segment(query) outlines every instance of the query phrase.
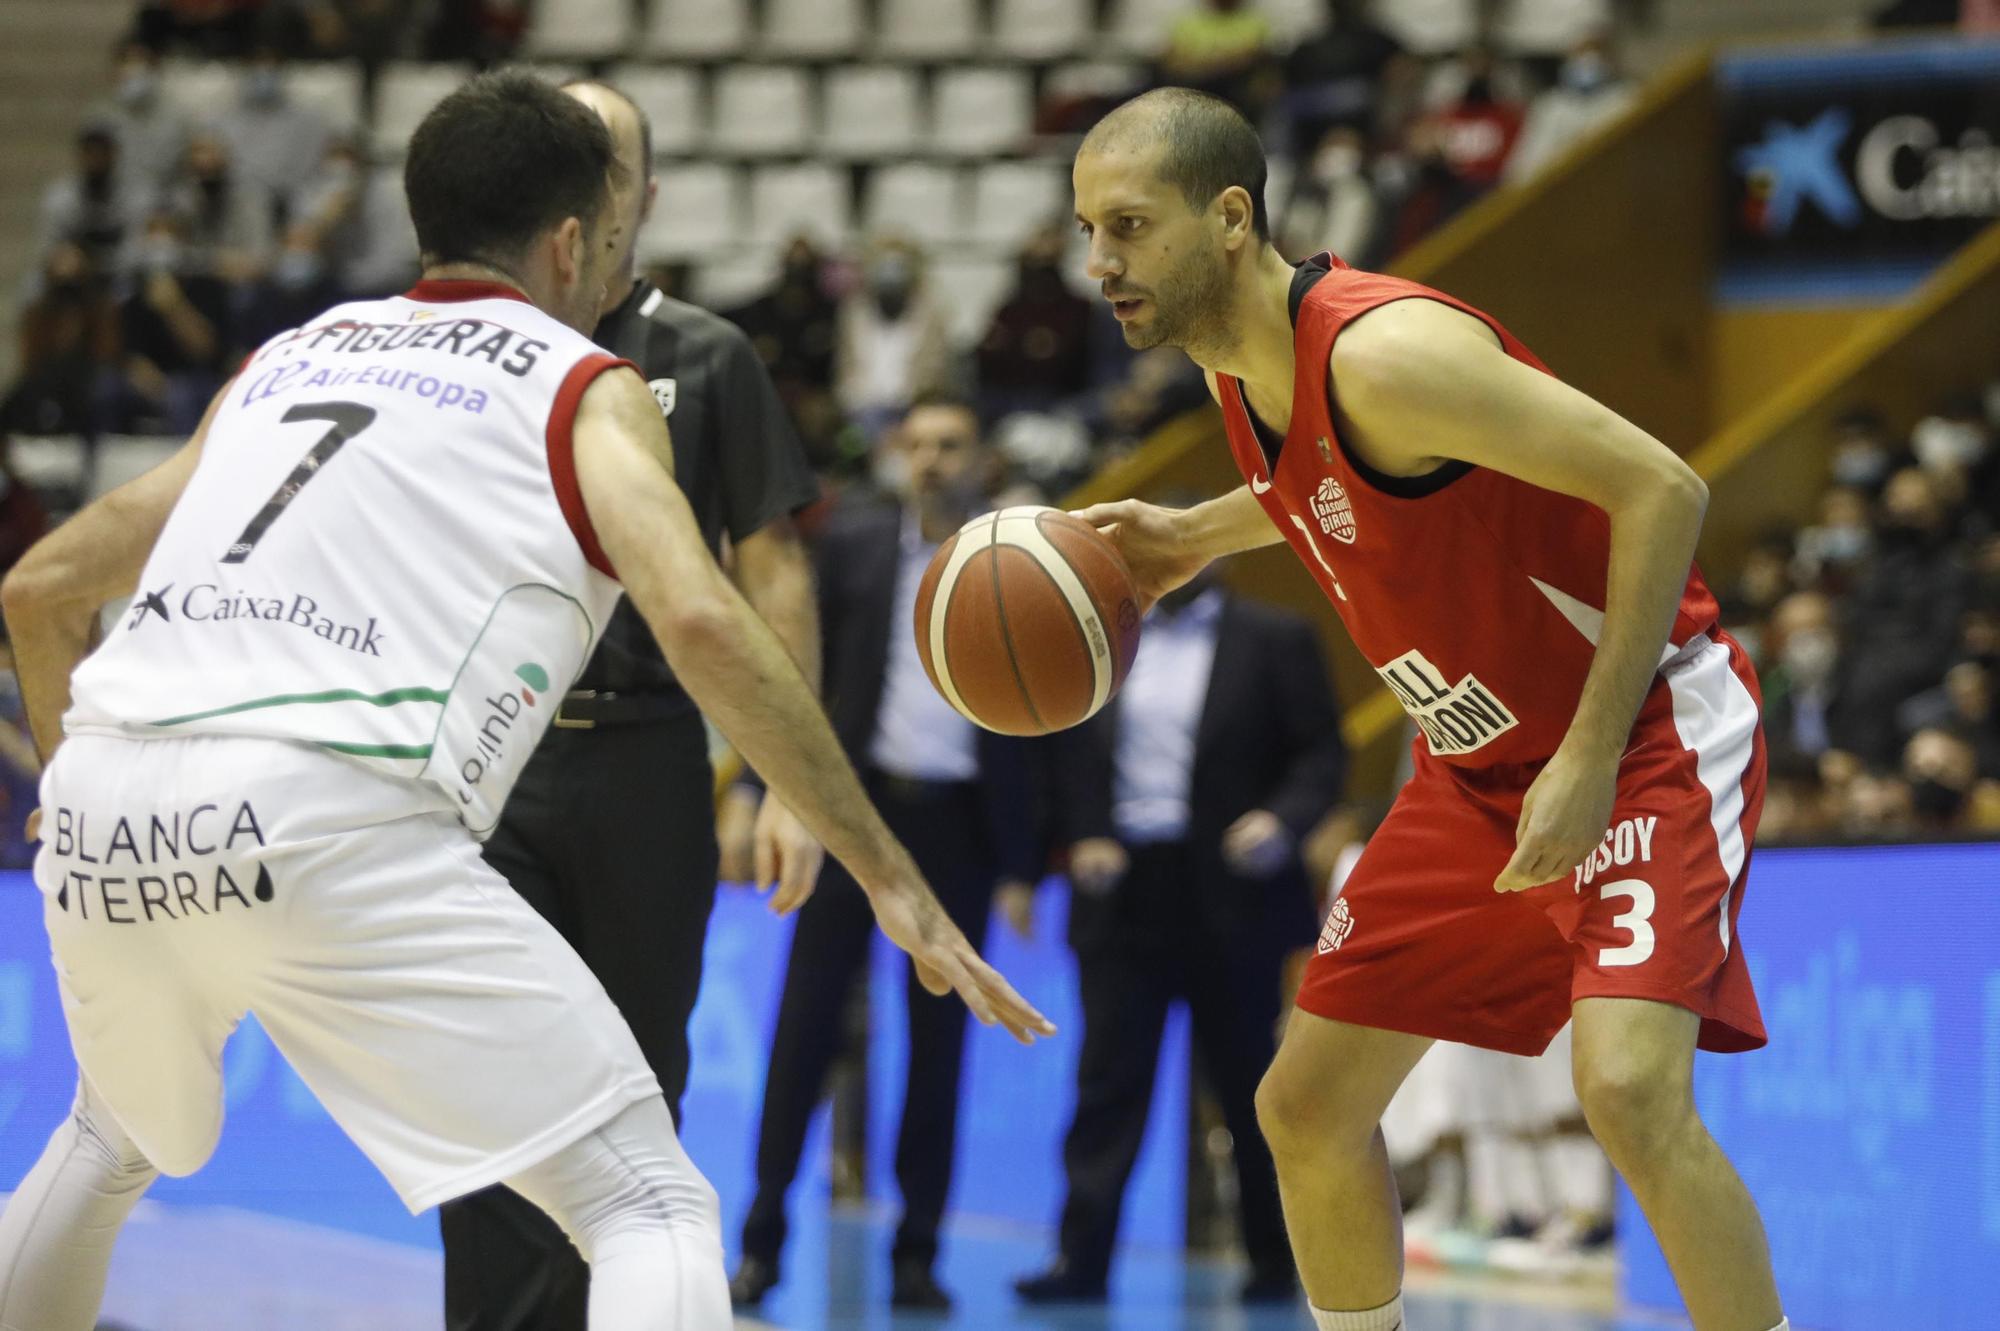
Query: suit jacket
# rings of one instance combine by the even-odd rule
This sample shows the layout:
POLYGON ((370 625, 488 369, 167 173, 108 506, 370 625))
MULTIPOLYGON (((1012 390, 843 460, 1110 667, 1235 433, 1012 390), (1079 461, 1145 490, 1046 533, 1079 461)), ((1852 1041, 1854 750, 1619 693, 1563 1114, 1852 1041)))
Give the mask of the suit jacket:
MULTIPOLYGON (((891 635, 914 633, 914 625, 895 621, 895 596, 901 556, 902 510, 897 503, 872 498, 839 504, 829 515, 813 547, 823 650, 824 690, 830 720, 843 747, 856 767, 867 770, 886 677, 891 635)), ((976 731, 984 825, 972 831, 984 837, 995 864, 995 878, 1039 879, 1046 861, 1037 788, 1031 774, 1031 740, 976 731)))
MULTIPOLYGON (((1102 898, 1076 894, 1071 911, 1071 941, 1079 950, 1157 934, 1162 928, 1191 922, 1207 938, 1232 947, 1283 949, 1311 942, 1315 930, 1312 897, 1297 857, 1275 876, 1246 879, 1229 868, 1222 855, 1222 834, 1239 816, 1258 808, 1277 814, 1298 842, 1340 799, 1347 765, 1338 712, 1315 629, 1299 616, 1229 595, 1219 617, 1215 655, 1196 735, 1187 843, 1195 896, 1195 919, 1173 922, 1130 876, 1102 898)), ((1065 759, 1057 765, 1058 797, 1066 840, 1116 835, 1113 810, 1120 704, 1115 698, 1102 713, 1071 733, 1065 759)))

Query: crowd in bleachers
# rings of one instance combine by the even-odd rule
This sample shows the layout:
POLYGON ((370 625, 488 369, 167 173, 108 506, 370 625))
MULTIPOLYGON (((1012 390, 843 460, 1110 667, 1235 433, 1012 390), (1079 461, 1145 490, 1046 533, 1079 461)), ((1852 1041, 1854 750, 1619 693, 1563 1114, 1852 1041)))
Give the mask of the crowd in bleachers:
POLYGON ((1795 531, 1773 532, 1754 549, 1733 587, 1721 588, 1725 621, 1759 660, 1771 769, 1762 837, 1769 842, 2000 832, 2000 552, 2000 377, 1980 391, 1947 397, 1905 434, 1891 432, 1877 413, 1857 409, 1838 422, 1830 485, 1820 497, 1816 521, 1795 531))
POLYGON ((818 462, 835 476, 863 471, 879 423, 925 388, 971 390, 996 420, 1025 481, 1060 489, 1200 396, 1200 382, 1174 353, 1132 358, 1087 280, 1067 222, 1067 154, 1098 113, 1153 82, 1193 83, 1232 98, 1256 116, 1274 150, 1270 198, 1289 252, 1332 248, 1360 265, 1379 265, 1488 190, 1538 167, 1627 99, 1612 57, 1613 0, 639 0, 152 0, 114 54, 113 90, 80 125, 71 170, 47 185, 38 262, 19 298, 20 375, 0 399, 0 426, 10 434, 86 440, 83 463, 49 456, 55 488, 93 489, 88 445, 105 436, 185 434, 224 373, 265 336, 338 299, 399 290, 417 263, 397 181, 402 146, 425 110, 477 65, 511 61, 610 78, 650 113, 662 196, 641 245, 654 277, 675 292, 730 313, 755 333, 818 462))

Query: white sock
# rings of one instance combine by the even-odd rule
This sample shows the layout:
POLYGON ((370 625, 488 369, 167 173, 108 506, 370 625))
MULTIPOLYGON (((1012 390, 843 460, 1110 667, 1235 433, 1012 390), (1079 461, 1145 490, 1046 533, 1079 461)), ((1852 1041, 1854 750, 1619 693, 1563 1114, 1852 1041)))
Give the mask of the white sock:
POLYGON ((1312 1306, 1311 1312, 1318 1331, 1403 1331, 1404 1326, 1402 1302, 1400 1295, 1392 1301, 1377 1308, 1359 1311, 1335 1311, 1312 1306))
POLYGON ((124 1221, 157 1174, 148 1161, 86 1089, 81 1088, 71 1115, 55 1130, 41 1158, 24 1179, 0 1217, 0 1331, 87 1331, 95 1325, 115 1241, 124 1221))
POLYGON ((1788 1318, 1782 1320, 1779 1324, 1771 1329, 1771 1331, 1791 1331, 1788 1318))

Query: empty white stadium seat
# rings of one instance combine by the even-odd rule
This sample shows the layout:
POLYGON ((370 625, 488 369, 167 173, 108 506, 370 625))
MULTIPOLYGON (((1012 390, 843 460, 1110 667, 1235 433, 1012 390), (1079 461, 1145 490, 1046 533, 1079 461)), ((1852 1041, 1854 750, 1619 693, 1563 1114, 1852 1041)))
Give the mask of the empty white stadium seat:
POLYGON ((950 323, 953 340, 961 348, 971 347, 984 337, 995 311, 1012 294, 1019 266, 1010 258, 955 253, 932 256, 927 280, 932 291, 940 295, 950 323))
POLYGON ((753 244, 779 246, 797 234, 807 234, 824 247, 840 246, 850 234, 852 213, 847 169, 818 162, 757 167, 751 177, 748 233, 753 244))
POLYGON ((676 58, 714 58, 741 53, 751 44, 750 0, 650 0, 649 20, 644 45, 648 54, 676 58))
POLYGON ((763 247, 724 250, 713 252, 697 265, 693 274, 691 296, 698 303, 711 309, 728 310, 746 304, 772 288, 779 273, 781 256, 777 251, 763 247))
POLYGON ((635 16, 632 0, 537 0, 531 9, 532 20, 522 48, 531 56, 602 58, 622 53, 631 44, 635 16))
POLYGON ((1142 63, 1126 60, 1078 60, 1057 65, 1048 72, 1044 82, 1045 96, 1064 98, 1092 96, 1117 96, 1134 95, 1146 86, 1147 73, 1142 63))
POLYGON ((932 114, 932 144, 938 151, 963 156, 981 156, 1014 147, 1028 136, 1032 123, 1031 88, 1027 72, 1013 68, 975 67, 941 71, 936 78, 932 114))
POLYGON ((899 65, 847 66, 829 71, 823 85, 820 149, 837 156, 855 158, 890 156, 913 151, 920 143, 922 118, 920 78, 914 69, 899 65))
POLYGON ((1478 0, 1375 0, 1372 10, 1377 23, 1409 51, 1424 56, 1443 55, 1467 49, 1477 41, 1480 24, 1478 0))
POLYGON ((1163 51, 1175 20, 1192 9, 1186 0, 1113 0, 1106 33, 1115 48, 1135 55, 1154 56, 1163 51))
POLYGON ((646 114, 652 129, 655 158, 686 155, 700 151, 707 139, 707 112, 700 74, 694 69, 672 66, 629 66, 607 74, 608 81, 625 94, 646 114))
POLYGON ((709 161, 668 166, 659 172, 659 193, 651 216, 642 229, 637 249, 641 261, 694 258, 741 241, 743 225, 741 186, 738 169, 709 161))
POLYGON ((985 247, 1008 253, 1016 251, 1029 235, 1047 223, 1067 216, 1072 211, 1069 175, 1065 162, 1039 161, 994 162, 979 166, 973 179, 969 217, 971 238, 985 247))
POLYGON ((993 36, 994 49, 1000 54, 1030 60, 1047 59, 1074 52, 1088 45, 1092 31, 1092 7, 1074 0, 997 0, 993 36))
POLYGON ((878 44, 884 55, 929 60, 960 58, 977 53, 983 44, 978 0, 881 0, 878 44))
POLYGON ((739 66, 724 69, 715 77, 711 142, 721 152, 739 155, 772 155, 802 152, 810 139, 812 114, 810 78, 804 70, 787 66, 739 66))
POLYGON ((780 56, 820 58, 849 54, 861 47, 866 27, 861 0, 765 0, 765 18, 761 46, 766 53, 780 56))
POLYGON ((364 119, 364 92, 360 69, 353 64, 344 62, 318 62, 291 66, 286 70, 285 81, 288 97, 298 104, 316 110, 336 134, 347 136, 359 129, 364 119))
POLYGON ((8 460, 15 475, 33 490, 79 496, 84 488, 89 459, 83 440, 76 435, 34 436, 21 435, 13 438, 8 445, 8 460))
POLYGON ((183 437, 127 436, 105 436, 99 440, 90 482, 91 497, 100 496, 144 474, 164 462, 186 443, 183 437))
POLYGON ((1328 20, 1328 10, 1325 0, 1260 0, 1257 6, 1271 23, 1279 48, 1288 48, 1301 40, 1325 30, 1328 20))
POLYGON ((237 101, 240 74, 237 66, 223 62, 201 62, 174 60, 162 65, 160 88, 163 101, 187 119, 198 123, 206 121, 237 101))
POLYGON ((931 248, 954 243, 963 236, 963 189, 958 169, 920 161, 885 165, 874 172, 865 191, 863 230, 868 234, 903 234, 931 248))
POLYGON ((400 156, 417 126, 433 107, 467 78, 471 71, 461 66, 443 64, 395 63, 384 68, 378 84, 376 112, 374 119, 374 140, 378 150, 400 156))

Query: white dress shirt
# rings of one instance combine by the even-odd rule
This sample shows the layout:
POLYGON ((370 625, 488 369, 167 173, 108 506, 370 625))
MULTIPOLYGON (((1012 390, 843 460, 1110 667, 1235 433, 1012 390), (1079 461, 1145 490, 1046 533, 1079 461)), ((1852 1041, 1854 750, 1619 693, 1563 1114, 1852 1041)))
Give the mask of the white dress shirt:
POLYGON ((924 540, 915 517, 906 513, 900 540, 900 555, 886 667, 875 732, 869 747, 869 760, 880 771, 899 778, 932 781, 968 781, 978 777, 975 727, 954 710, 930 682, 919 655, 913 627, 919 585, 937 546, 924 540))
POLYGON ((1225 593, 1212 587, 1172 616, 1156 612, 1147 619, 1137 657, 1120 694, 1115 761, 1113 820, 1120 839, 1132 845, 1183 839, 1187 834, 1197 733, 1212 672, 1225 593))

